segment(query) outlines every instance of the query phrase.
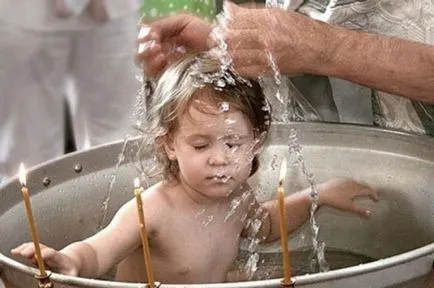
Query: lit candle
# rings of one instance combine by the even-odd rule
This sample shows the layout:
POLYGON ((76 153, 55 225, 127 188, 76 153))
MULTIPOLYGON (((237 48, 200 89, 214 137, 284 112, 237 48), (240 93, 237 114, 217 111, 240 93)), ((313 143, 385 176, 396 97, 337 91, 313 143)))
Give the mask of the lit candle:
POLYGON ((285 208, 284 197, 285 192, 283 187, 283 183, 286 173, 286 159, 284 158, 281 165, 279 184, 279 186, 277 190, 278 198, 279 211, 280 221, 281 245, 282 253, 283 257, 284 279, 284 284, 290 284, 291 282, 290 259, 289 260, 288 241, 287 228, 285 208))
POLYGON ((26 172, 23 163, 21 163, 19 171, 19 180, 21 184, 21 190, 23 198, 25 205, 26 212, 30 228, 31 235, 33 243, 34 243, 35 251, 36 256, 40 273, 40 276, 44 277, 47 275, 41 253, 39 242, 39 238, 36 226, 33 215, 30 201, 29 196, 29 190, 26 185, 26 172))
POLYGON ((134 178, 134 192, 137 203, 138 214, 139 216, 140 230, 141 236, 144 255, 144 259, 145 263, 148 282, 151 287, 155 287, 151 258, 148 240, 145 222, 143 210, 143 205, 141 195, 142 191, 143 193, 143 188, 140 184, 139 178, 134 178))

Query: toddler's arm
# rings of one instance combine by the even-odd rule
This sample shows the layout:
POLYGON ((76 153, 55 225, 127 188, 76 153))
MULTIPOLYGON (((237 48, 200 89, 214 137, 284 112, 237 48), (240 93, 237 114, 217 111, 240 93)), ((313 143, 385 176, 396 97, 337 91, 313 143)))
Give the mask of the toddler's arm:
MULTIPOLYGON (((141 244, 137 213, 134 205, 136 201, 128 201, 117 213, 109 225, 101 231, 85 240, 73 243, 58 251, 44 245, 41 246, 41 253, 45 263, 54 271, 60 273, 73 276, 92 277, 97 277, 102 275, 123 259, 141 244)), ((30 259, 35 262, 35 251, 33 243, 25 243, 11 251, 12 254, 22 256, 30 259)))
MULTIPOLYGON (((49 266, 53 271, 63 274, 73 276, 78 276, 78 264, 73 259, 66 255, 52 248, 42 244, 40 244, 41 254, 45 264, 49 266)), ((21 256, 27 258, 36 264, 37 263, 35 251, 34 244, 33 242, 27 242, 11 250, 12 255, 21 256)))
MULTIPOLYGON (((318 185, 319 200, 318 207, 325 205, 349 212, 356 213, 364 217, 369 217, 371 212, 358 206, 354 202, 355 197, 366 196, 375 201, 379 199, 377 192, 373 189, 366 185, 347 178, 334 178, 318 185)), ((310 187, 300 192, 285 197, 286 218, 288 225, 288 233, 292 232, 308 220, 310 215, 310 210, 312 203, 312 199, 310 193, 310 187)), ((262 204, 269 212, 268 222, 261 226, 268 227, 268 236, 264 237, 266 242, 271 242, 280 238, 279 219, 279 210, 277 200, 272 200, 262 204)))

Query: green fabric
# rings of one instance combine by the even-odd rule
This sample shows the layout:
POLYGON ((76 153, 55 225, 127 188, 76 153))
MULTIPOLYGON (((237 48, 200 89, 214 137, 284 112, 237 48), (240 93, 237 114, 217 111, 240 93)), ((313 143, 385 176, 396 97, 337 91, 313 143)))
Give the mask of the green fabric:
POLYGON ((216 4, 215 0, 144 0, 144 4, 142 10, 144 20, 150 19, 149 20, 157 18, 166 16, 172 14, 183 12, 188 12, 194 14, 203 18, 209 21, 213 20, 216 14, 216 4))

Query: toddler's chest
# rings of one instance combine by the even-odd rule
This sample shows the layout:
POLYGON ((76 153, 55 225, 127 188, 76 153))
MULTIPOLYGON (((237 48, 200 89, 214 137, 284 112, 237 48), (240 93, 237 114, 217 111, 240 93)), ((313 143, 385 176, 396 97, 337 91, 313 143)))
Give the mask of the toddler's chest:
POLYGON ((194 276, 195 279, 201 279, 209 281, 220 281, 220 278, 224 277, 238 254, 239 244, 239 237, 241 230, 241 226, 234 223, 221 221, 216 219, 205 218, 206 222, 201 219, 177 219, 172 225, 168 225, 161 230, 158 236, 161 240, 157 242, 159 252, 172 266, 175 270, 173 272, 181 276, 190 277, 194 276))

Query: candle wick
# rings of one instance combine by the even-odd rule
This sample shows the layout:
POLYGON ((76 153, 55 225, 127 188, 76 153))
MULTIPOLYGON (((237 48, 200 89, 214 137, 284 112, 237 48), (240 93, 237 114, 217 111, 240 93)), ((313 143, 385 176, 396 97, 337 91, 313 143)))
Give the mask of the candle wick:
POLYGON ((280 180, 279 182, 279 186, 282 187, 283 187, 283 180, 280 180))

